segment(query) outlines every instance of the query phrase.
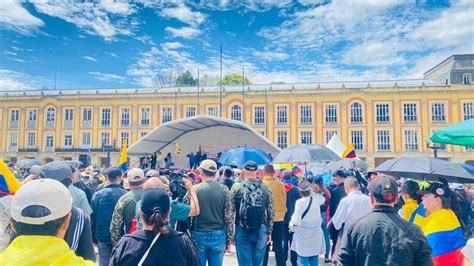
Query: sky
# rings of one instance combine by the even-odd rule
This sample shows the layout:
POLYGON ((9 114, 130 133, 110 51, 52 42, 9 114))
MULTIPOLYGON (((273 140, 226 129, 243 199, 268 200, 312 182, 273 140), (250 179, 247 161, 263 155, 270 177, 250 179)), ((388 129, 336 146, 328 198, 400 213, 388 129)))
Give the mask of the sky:
POLYGON ((412 79, 423 78, 423 73, 453 54, 474 53, 474 1, 468 0, 303 0, 295 1, 283 0, 159 1, 128 1, 96 0, 91 3, 77 3, 81 1, 36 1, 2 0, 0 6, 0 90, 163 87, 168 86, 169 80, 188 69, 196 78, 199 69, 201 84, 211 84, 220 78, 220 48, 222 44, 223 75, 243 72, 255 84, 268 84, 274 82, 297 83, 311 83, 337 81, 412 79))

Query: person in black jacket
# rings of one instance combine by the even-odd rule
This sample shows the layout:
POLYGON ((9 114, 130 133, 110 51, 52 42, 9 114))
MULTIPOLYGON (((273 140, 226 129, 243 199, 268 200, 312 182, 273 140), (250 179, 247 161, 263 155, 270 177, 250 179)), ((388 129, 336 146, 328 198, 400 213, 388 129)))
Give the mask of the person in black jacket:
MULTIPOLYGON (((328 189, 331 196, 329 204, 329 214, 330 220, 334 215, 339 205, 341 200, 346 196, 346 194, 344 186, 344 182, 347 175, 345 171, 341 170, 337 170, 334 177, 333 182, 329 185, 328 189)), ((337 242, 341 240, 341 235, 343 231, 343 228, 340 228, 340 230, 336 230, 333 225, 331 221, 330 221, 328 225, 328 229, 330 237, 332 241, 331 256, 333 256, 335 252, 336 248, 337 242)))
MULTIPOLYGON (((285 189, 287 194, 286 203, 287 212, 285 214, 283 226, 283 240, 282 238, 283 246, 283 257, 285 262, 287 261, 289 248, 291 245, 293 237, 293 232, 289 232, 289 223, 293 214, 295 210, 296 201, 301 197, 299 192, 297 186, 295 186, 291 183, 285 183, 285 189)), ((290 261, 292 266, 296 266, 297 264, 298 256, 296 252, 290 249, 290 261)), ((282 174, 284 174, 284 179, 290 180, 292 174, 290 171, 286 171, 282 174)))
POLYGON ((394 206, 398 198, 398 187, 396 181, 389 177, 379 177, 369 183, 370 200, 374 206, 374 210, 353 224, 343 241, 339 256, 338 265, 414 265, 418 266, 433 265, 431 254, 432 250, 426 238, 420 228, 416 225, 407 222, 400 217, 395 211, 394 206))
POLYGON ((199 261, 196 248, 188 236, 183 233, 169 228, 170 200, 168 195, 165 190, 159 189, 148 189, 143 192, 139 213, 143 224, 143 230, 137 231, 131 234, 124 235, 112 251, 110 262, 110 266, 119 265, 160 265, 169 266, 173 265, 192 266, 199 265, 199 261))

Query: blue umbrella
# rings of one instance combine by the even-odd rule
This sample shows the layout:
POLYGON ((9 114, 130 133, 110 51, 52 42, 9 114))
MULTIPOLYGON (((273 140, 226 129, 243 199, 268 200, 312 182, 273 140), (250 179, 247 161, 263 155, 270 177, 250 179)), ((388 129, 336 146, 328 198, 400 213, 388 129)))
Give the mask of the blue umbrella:
POLYGON ((223 154, 219 160, 220 163, 224 165, 230 165, 239 167, 243 167, 246 162, 250 160, 255 161, 259 165, 263 165, 271 162, 271 158, 265 152, 258 148, 252 147, 240 147, 238 148, 230 149, 223 154))

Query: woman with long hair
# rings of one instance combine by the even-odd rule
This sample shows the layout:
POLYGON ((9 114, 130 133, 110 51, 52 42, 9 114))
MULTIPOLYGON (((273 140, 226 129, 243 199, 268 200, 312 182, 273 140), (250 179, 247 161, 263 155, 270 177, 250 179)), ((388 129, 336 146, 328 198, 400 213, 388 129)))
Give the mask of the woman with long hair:
POLYGON ((109 265, 199 265, 196 248, 187 235, 169 228, 170 200, 168 195, 165 190, 156 188, 145 190, 141 199, 140 212, 140 217, 143 224, 143 230, 138 231, 124 236, 113 249, 109 265))
POLYGON ((424 207, 421 203, 421 195, 418 193, 420 189, 418 183, 412 180, 406 180, 401 187, 401 195, 405 203, 400 210, 400 214, 403 219, 410 222, 418 225, 421 227, 423 224, 426 216, 424 207))

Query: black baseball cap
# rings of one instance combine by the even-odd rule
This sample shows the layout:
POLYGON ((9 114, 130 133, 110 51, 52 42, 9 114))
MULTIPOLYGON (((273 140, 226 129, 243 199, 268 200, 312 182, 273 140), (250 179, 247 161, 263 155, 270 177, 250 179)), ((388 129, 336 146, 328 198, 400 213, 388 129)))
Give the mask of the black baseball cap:
POLYGON ((421 188, 417 193, 422 195, 431 193, 439 197, 449 197, 450 192, 449 187, 448 187, 444 184, 440 182, 426 182, 424 185, 423 183, 421 188))
POLYGON ((164 189, 159 188, 150 189, 144 190, 141 198, 141 202, 140 209, 142 213, 149 217, 156 213, 168 213, 170 206, 170 200, 169 196, 164 189))
POLYGON ((107 173, 107 177, 110 179, 116 179, 121 177, 123 173, 121 169, 117 167, 114 167, 110 169, 107 173))
POLYGON ((243 168, 248 171, 256 171, 258 170, 258 166, 257 163, 251 160, 250 160, 245 163, 243 168))
POLYGON ((369 183, 368 188, 370 193, 376 198, 377 202, 384 203, 393 203, 397 199, 398 195, 398 186, 396 181, 392 178, 386 176, 382 176, 375 179, 369 183))

